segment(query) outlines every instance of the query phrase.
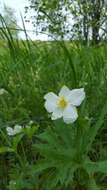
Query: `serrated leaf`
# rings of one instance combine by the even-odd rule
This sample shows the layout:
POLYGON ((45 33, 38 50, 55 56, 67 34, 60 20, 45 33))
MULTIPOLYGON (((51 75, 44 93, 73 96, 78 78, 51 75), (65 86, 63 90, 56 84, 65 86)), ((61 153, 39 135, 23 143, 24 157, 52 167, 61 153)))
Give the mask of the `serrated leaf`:
POLYGON ((85 166, 86 171, 90 174, 95 174, 93 173, 99 172, 103 173, 107 175, 107 160, 103 160, 105 161, 94 162, 90 161, 86 161, 84 166, 85 166))
POLYGON ((35 172, 40 172, 48 168, 56 166, 55 165, 55 161, 45 160, 46 159, 39 161, 38 161, 35 166, 33 166, 34 173, 35 172))

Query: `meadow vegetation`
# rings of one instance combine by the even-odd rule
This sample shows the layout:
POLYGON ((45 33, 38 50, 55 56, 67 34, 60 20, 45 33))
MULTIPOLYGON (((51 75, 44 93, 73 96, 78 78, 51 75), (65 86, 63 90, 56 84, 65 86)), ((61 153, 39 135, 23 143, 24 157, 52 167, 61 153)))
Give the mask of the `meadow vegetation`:
POLYGON ((2 33, 3 38, 0 42, 0 190, 84 190, 107 190, 107 45, 105 43, 100 46, 87 47, 78 42, 72 42, 56 41, 46 42, 32 41, 26 38, 26 41, 13 39, 10 31, 5 29, 2 33), (63 121, 52 121, 44 106, 44 95, 50 91, 58 93, 63 85, 67 85, 70 89, 77 88, 84 88, 86 93, 86 97, 78 111, 79 117, 75 123, 68 125, 64 124, 63 121), (8 136, 6 129, 8 127, 13 127, 20 124, 23 128, 23 132, 14 136, 8 136))

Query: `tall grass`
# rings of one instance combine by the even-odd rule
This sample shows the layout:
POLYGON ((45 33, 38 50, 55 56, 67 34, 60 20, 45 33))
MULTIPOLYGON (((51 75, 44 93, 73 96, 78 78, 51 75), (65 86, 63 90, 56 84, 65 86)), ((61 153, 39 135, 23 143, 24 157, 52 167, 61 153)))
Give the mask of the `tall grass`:
MULTIPOLYGON (((24 40, 17 39, 13 39, 11 32, 6 25, 4 20, 1 17, 4 28, 1 29, 0 54, 0 88, 6 89, 6 93, 0 95, 0 138, 0 190, 10 189, 11 190, 45 190, 50 189, 41 185, 46 182, 47 174, 44 176, 38 184, 39 177, 35 173, 33 165, 40 155, 38 155, 36 149, 32 148, 32 143, 38 141, 35 137, 35 135, 29 140, 25 138, 22 141, 19 145, 18 152, 23 162, 21 166, 19 157, 15 156, 12 152, 2 147, 7 147, 9 142, 11 143, 11 139, 7 135, 5 130, 7 126, 13 126, 16 124, 25 125, 32 119, 36 126, 39 125, 39 129, 37 133, 43 132, 48 126, 53 125, 45 110, 43 96, 50 91, 58 92, 63 85, 66 85, 71 88, 75 88, 84 87, 86 92, 86 99, 82 107, 81 112, 82 117, 89 121, 90 125, 91 126, 95 125, 96 121, 98 121, 107 98, 107 46, 105 43, 100 47, 85 47, 78 43, 78 45, 74 42, 62 42, 58 41, 50 42, 33 42, 28 39, 24 40), (18 183, 15 187, 14 181, 18 183)), ((102 122, 97 134, 96 140, 94 140, 96 135, 97 130, 96 127, 95 135, 90 132, 93 137, 90 150, 88 154, 93 161, 102 160, 107 159, 107 131, 106 126, 107 122, 105 113, 104 123, 102 122)), ((99 190, 101 185, 104 187, 100 189, 107 189, 106 176, 99 173, 96 176, 99 188, 98 189, 93 178, 91 182, 93 186, 88 187, 93 190, 99 190)), ((87 187, 82 184, 84 181, 78 171, 79 178, 75 177, 73 184, 72 190, 80 189, 87 190, 87 187)), ((64 187, 59 185, 54 188, 61 190, 67 190, 71 189, 71 186, 64 187)))

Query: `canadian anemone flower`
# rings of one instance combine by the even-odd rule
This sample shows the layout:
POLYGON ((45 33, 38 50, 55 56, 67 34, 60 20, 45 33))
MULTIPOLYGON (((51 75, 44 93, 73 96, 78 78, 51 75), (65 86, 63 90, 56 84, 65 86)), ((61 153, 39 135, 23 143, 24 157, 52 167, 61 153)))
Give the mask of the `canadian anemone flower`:
POLYGON ((75 122, 78 117, 77 109, 76 107, 80 106, 85 97, 85 95, 84 88, 70 90, 68 87, 64 86, 63 86, 60 91, 58 95, 58 97, 55 93, 51 92, 47 93, 44 97, 45 101, 45 107, 48 112, 51 113, 51 119, 54 120, 61 118, 63 118, 64 122, 68 124, 71 123, 75 122))
POLYGON ((18 125, 15 125, 14 128, 8 127, 6 129, 7 133, 9 136, 13 136, 20 133, 22 130, 22 126, 18 125))

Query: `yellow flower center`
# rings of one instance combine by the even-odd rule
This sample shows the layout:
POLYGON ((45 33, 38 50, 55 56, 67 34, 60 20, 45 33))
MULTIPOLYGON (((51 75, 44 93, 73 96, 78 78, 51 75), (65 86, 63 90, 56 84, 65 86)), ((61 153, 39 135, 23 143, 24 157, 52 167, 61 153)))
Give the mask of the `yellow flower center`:
POLYGON ((65 109, 64 108, 66 107, 68 103, 64 97, 60 97, 57 103, 58 107, 65 109))

